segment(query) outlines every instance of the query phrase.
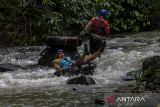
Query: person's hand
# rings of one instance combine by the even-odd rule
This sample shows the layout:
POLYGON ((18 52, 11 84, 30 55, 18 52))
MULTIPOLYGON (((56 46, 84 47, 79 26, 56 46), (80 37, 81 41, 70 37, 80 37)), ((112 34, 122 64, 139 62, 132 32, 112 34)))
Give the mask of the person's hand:
POLYGON ((64 69, 59 66, 59 65, 55 63, 53 68, 57 71, 60 72, 61 75, 64 75, 64 69))
POLYGON ((64 73, 64 69, 62 68, 58 68, 57 71, 60 72, 60 73, 63 77, 64 73))

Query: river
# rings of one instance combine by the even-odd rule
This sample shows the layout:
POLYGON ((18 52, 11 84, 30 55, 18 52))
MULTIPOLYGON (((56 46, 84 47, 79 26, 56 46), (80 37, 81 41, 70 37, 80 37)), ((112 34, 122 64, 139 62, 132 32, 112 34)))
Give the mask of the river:
MULTIPOLYGON (((21 69, 11 72, 0 73, 0 107, 95 107, 99 106, 94 103, 95 98, 102 98, 108 93, 112 93, 120 85, 126 84, 126 81, 121 80, 121 76, 128 72, 132 70, 141 69, 141 63, 144 58, 156 55, 160 55, 160 42, 156 41, 160 38, 160 31, 154 31, 152 32, 145 32, 134 34, 122 35, 126 38, 111 38, 106 40, 107 46, 99 59, 98 57, 94 62, 97 66, 95 73, 91 76, 96 82, 96 84, 88 86, 84 85, 70 85, 66 84, 66 80, 73 77, 55 77, 51 76, 55 70, 51 68, 45 67, 41 67, 37 66, 38 59, 40 58, 39 54, 46 46, 14 47, 6 48, 0 47, 0 64, 6 63, 10 63, 18 65, 28 69, 23 70, 21 69)), ((79 47, 80 51, 81 51, 83 47, 79 47)))

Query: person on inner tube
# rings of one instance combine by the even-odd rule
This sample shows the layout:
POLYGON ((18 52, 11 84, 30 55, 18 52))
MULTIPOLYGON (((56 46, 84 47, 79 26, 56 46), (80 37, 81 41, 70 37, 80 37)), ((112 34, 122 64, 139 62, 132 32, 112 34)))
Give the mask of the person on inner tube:
POLYGON ((58 72, 59 70, 62 76, 64 72, 67 68, 68 69, 73 66, 84 64, 94 60, 95 58, 96 60, 97 55, 98 57, 100 53, 100 49, 92 55, 91 54, 89 55, 82 55, 81 57, 74 61, 75 60, 73 60, 69 57, 65 57, 65 54, 63 50, 59 49, 56 53, 56 57, 54 61, 53 62, 53 68, 55 68, 58 72))
MULTIPOLYGON (((86 33, 90 35, 87 36, 90 36, 90 49, 91 53, 93 53, 99 49, 100 48, 105 48, 106 44, 104 40, 103 42, 101 38, 105 38, 109 36, 110 34, 110 30, 109 23, 106 19, 105 17, 108 15, 108 11, 106 9, 102 9, 100 10, 99 11, 99 15, 95 17, 93 17, 87 25, 86 24, 85 31, 86 33)), ((101 50, 102 51, 105 49, 101 50)))

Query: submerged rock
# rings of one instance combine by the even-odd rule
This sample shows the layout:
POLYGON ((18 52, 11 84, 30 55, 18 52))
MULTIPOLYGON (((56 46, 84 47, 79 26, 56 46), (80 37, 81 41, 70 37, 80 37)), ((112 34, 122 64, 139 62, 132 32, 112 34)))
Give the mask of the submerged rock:
POLYGON ((108 49, 129 49, 125 46, 117 46, 111 45, 113 46, 109 46, 108 49))
POLYGON ((140 39, 136 39, 132 42, 136 42, 143 43, 148 42, 146 40, 140 39))
POLYGON ((152 44, 153 44, 153 42, 149 40, 137 39, 136 38, 133 42, 143 43, 152 44))
POLYGON ((127 37, 123 34, 116 34, 109 37, 110 38, 123 38, 127 37))
POLYGON ((0 64, 0 72, 13 71, 17 70, 18 69, 24 69, 24 68, 18 65, 13 64, 9 63, 5 63, 7 64, 0 64))
POLYGON ((104 99, 97 99, 96 97, 95 102, 95 104, 102 105, 106 104, 105 103, 104 99))
POLYGON ((67 84, 76 84, 89 85, 93 85, 97 83, 92 79, 94 78, 84 76, 80 76, 78 77, 72 78, 68 80, 67 79, 67 84))
POLYGON ((140 70, 132 70, 134 71, 130 71, 122 76, 122 78, 121 76, 122 80, 127 81, 135 80, 136 78, 135 77, 136 73, 141 72, 140 70))

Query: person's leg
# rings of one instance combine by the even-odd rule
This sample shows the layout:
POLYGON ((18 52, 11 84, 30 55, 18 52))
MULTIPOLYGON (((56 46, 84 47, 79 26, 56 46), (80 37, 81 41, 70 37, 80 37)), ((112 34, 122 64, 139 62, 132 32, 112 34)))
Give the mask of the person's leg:
POLYGON ((93 38, 91 37, 89 41, 89 45, 90 53, 92 53, 92 55, 95 51, 95 44, 96 44, 93 38))
POLYGON ((106 41, 102 41, 101 52, 104 52, 104 50, 106 46, 106 41))
POLYGON ((83 55, 75 61, 74 65, 79 65, 85 63, 87 63, 94 60, 95 58, 96 60, 96 56, 97 58, 100 54, 100 49, 92 55, 91 54, 89 55, 83 55))
POLYGON ((90 39, 90 45, 89 43, 90 47, 90 53, 94 54, 94 53, 98 51, 99 48, 102 48, 102 40, 100 38, 96 38, 92 37, 90 39))
POLYGON ((100 49, 92 55, 85 56, 84 61, 84 63, 87 63, 94 60, 95 58, 96 60, 96 56, 97 58, 100 54, 100 49))
POLYGON ((82 65, 80 64, 84 63, 84 58, 85 60, 86 55, 81 55, 83 56, 79 56, 81 57, 76 60, 75 61, 74 65, 82 65))

